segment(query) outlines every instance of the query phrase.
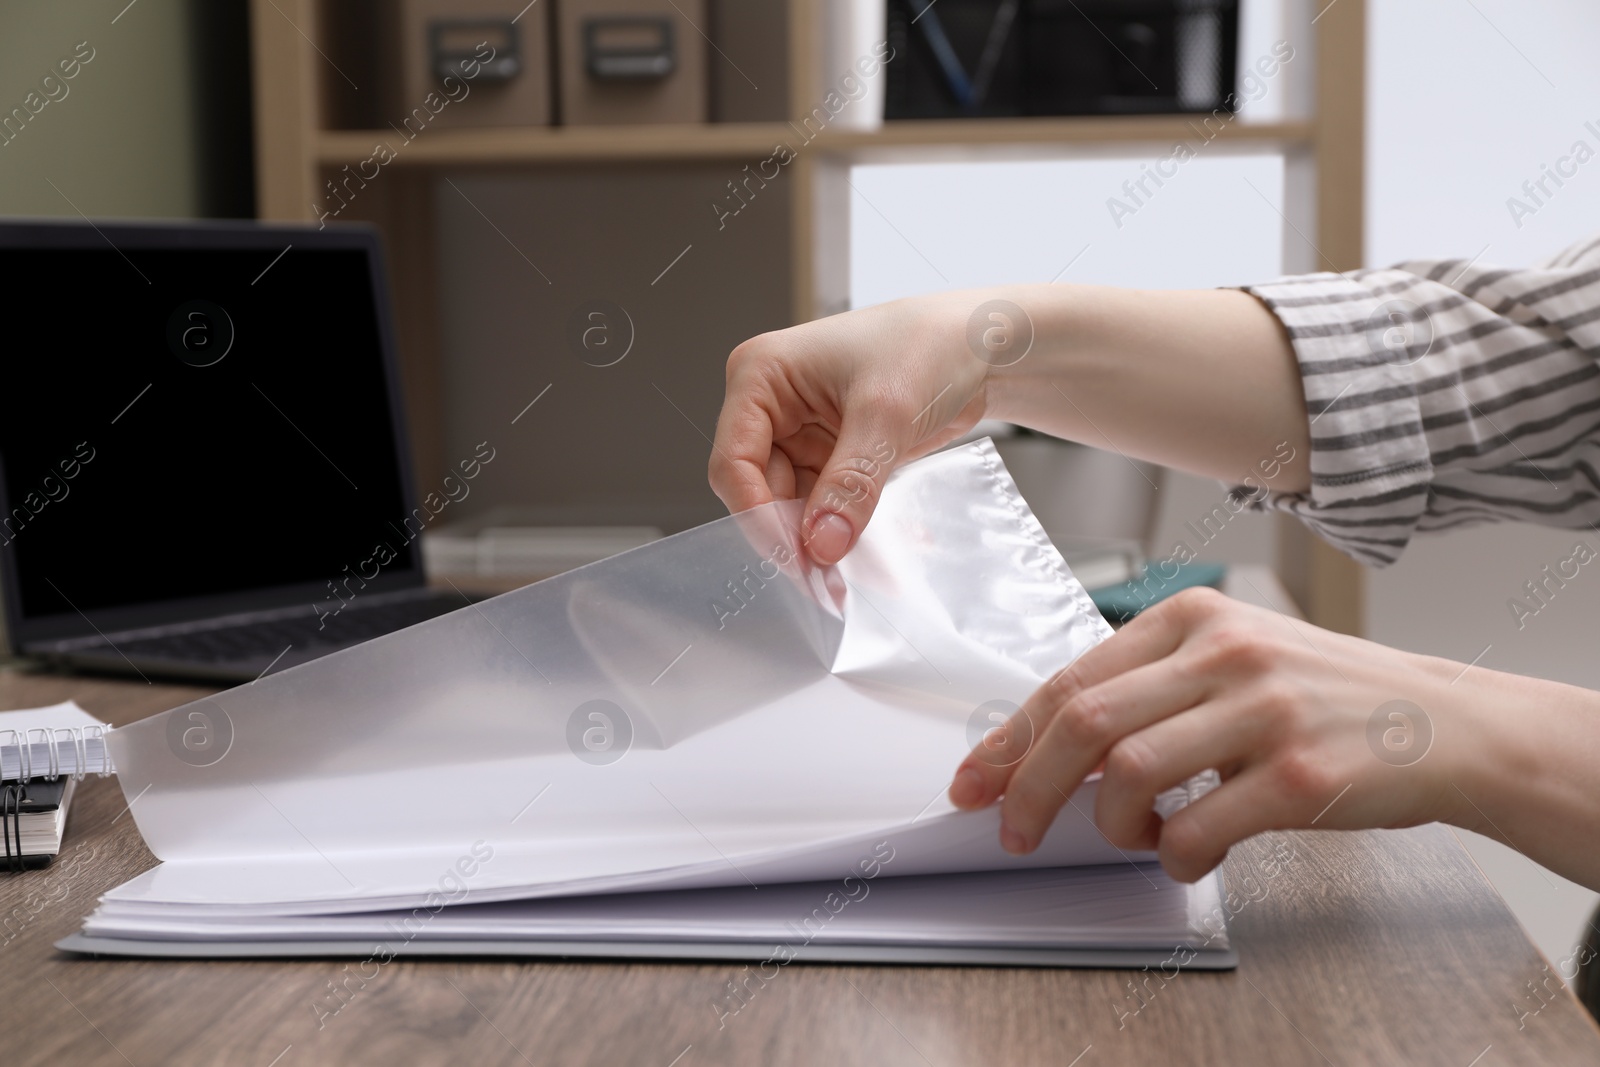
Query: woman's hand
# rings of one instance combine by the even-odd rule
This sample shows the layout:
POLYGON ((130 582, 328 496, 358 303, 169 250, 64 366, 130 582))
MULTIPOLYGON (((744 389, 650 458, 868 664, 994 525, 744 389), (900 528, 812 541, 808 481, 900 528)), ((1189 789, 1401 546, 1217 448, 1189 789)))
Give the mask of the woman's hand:
POLYGON ((942 296, 897 301, 754 337, 734 350, 727 365, 727 389, 709 469, 711 485, 732 512, 780 499, 806 499, 802 532, 810 554, 821 564, 834 564, 853 546, 873 512, 885 479, 898 465, 939 448, 968 431, 984 415, 987 365, 962 346, 965 316, 959 303, 942 296))
MULTIPOLYGON (((1298 372, 1287 338, 1271 313, 1254 298, 1237 290, 1146 292, 1068 285, 1033 285, 933 294, 858 310, 752 338, 734 350, 727 365, 727 389, 710 464, 711 485, 732 512, 781 499, 805 499, 803 535, 810 555, 821 564, 836 563, 857 540, 875 507, 885 479, 898 465, 950 443, 984 417, 1003 419, 1059 436, 1216 478, 1236 481, 1286 446, 1301 458, 1309 454, 1308 426, 1298 372)), ((1309 471, 1302 461, 1284 465, 1274 489, 1299 492, 1309 486, 1309 471)))
POLYGON ((1407 827, 1440 819, 1494 836, 1575 879, 1600 886, 1600 848, 1574 848, 1572 835, 1600 835, 1594 767, 1600 752, 1600 698, 1585 690, 1407 653, 1314 627, 1207 590, 1190 590, 1152 607, 1039 689, 1003 729, 972 752, 958 769, 949 796, 959 808, 978 808, 1002 799, 1002 846, 1016 854, 1033 850, 1079 783, 1104 764, 1093 820, 1111 844, 1126 850, 1155 850, 1172 877, 1191 882, 1217 867, 1234 843, 1268 829, 1407 827), (1164 821, 1151 810, 1156 795, 1211 767, 1221 773, 1222 785, 1164 821), (993 753, 1026 751, 1007 766, 993 753))

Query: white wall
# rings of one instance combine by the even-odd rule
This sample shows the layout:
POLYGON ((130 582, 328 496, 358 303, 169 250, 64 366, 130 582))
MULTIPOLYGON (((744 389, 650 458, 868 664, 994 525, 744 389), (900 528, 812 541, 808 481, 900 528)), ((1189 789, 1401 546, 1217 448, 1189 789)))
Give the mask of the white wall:
POLYGON ((1105 203, 1113 197, 1133 206, 1121 184, 1140 178, 1140 168, 1165 151, 1137 155, 899 165, 857 165, 851 173, 851 301, 858 307, 916 293, 999 283, 1055 281, 1166 288, 1237 284, 1277 272, 1281 262, 1279 220, 1273 205, 1282 197, 1283 165, 1277 156, 1227 154, 1215 144, 1164 183, 1132 214, 1114 220, 1105 203))
MULTIPOLYGON (((1370 3, 1367 261, 1374 266, 1412 257, 1457 255, 1510 266, 1534 262, 1587 235, 1600 234, 1600 159, 1591 160, 1518 226, 1505 202, 1515 195, 1532 204, 1520 188, 1582 139, 1600 150, 1600 137, 1583 127, 1591 119, 1600 129, 1600 8, 1590 0, 1548 0, 1535 4, 1504 0, 1374 0, 1370 3)), ((1600 582, 1573 583, 1520 632, 1505 603, 1541 566, 1570 552, 1574 534, 1518 526, 1501 526, 1417 540, 1397 565, 1369 577, 1367 634, 1388 644, 1468 661, 1484 649, 1483 666, 1600 688, 1600 582)), ((1552 962, 1567 957, 1597 897, 1489 840, 1463 833, 1471 851, 1552 962)))

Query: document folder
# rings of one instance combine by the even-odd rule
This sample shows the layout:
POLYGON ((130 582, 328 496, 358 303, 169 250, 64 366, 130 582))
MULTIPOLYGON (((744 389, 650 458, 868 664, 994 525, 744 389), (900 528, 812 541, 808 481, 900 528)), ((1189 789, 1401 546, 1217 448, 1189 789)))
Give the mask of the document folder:
MULTIPOLYGON (((738 514, 113 731, 107 738, 130 809, 159 865, 106 894, 67 950, 132 955, 366 955, 380 942, 395 954, 743 956, 791 943, 796 958, 1101 965, 1186 955, 1184 966, 1231 966, 1223 891, 1215 876, 1189 887, 1166 879, 1151 854, 1119 851, 1092 824, 1094 780, 1079 789, 1034 854, 1014 858, 999 848, 997 811, 957 812, 943 796, 958 761, 1041 683, 1111 632, 1024 503, 987 440, 913 462, 887 480, 875 520, 841 565, 817 568, 802 551, 800 504, 784 501, 738 514)), ((1165 814, 1194 796, 1195 785, 1166 793, 1156 807, 1165 814)))

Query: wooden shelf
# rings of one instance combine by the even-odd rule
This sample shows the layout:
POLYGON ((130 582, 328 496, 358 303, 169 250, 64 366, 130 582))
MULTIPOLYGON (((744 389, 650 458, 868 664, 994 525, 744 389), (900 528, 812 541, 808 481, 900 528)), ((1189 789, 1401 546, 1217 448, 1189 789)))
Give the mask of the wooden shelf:
POLYGON ((314 151, 319 164, 336 166, 356 163, 372 157, 375 146, 386 143, 397 153, 393 163, 411 165, 472 165, 553 162, 694 160, 766 156, 778 141, 797 136, 784 123, 730 123, 725 124, 577 127, 537 127, 423 130, 411 141, 393 130, 323 131, 316 135, 314 151))
MULTIPOLYGON (((765 157, 781 142, 798 148, 805 138, 800 126, 777 122, 617 127, 546 127, 424 130, 409 141, 394 130, 323 131, 315 136, 316 161, 325 166, 353 165, 370 157, 380 143, 396 151, 395 163, 410 165, 516 165, 545 162, 709 160, 765 157)), ((812 147, 835 154, 910 149, 959 149, 966 146, 1014 146, 1038 148, 1115 144, 1195 142, 1212 139, 1199 116, 1083 117, 890 122, 873 131, 828 129, 815 139, 812 147)), ((1214 138, 1231 143, 1310 145, 1314 129, 1309 123, 1252 123, 1235 120, 1215 130, 1214 138)))
MULTIPOLYGON (((816 142, 832 151, 867 150, 882 148, 925 148, 1008 145, 1031 146, 1190 142, 1211 139, 1202 123, 1204 115, 1156 115, 1148 116, 1093 116, 1050 118, 1006 118, 955 120, 903 120, 886 123, 876 131, 827 130, 816 142)), ((1231 142, 1311 143, 1313 128, 1310 123, 1252 123, 1236 119, 1218 127, 1214 137, 1231 142)))

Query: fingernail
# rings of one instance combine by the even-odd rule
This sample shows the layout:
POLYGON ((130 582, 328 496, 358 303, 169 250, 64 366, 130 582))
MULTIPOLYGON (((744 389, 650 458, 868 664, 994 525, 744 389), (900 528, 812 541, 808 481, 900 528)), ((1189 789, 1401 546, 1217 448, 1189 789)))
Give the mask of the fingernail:
POLYGON ((949 790, 949 797, 952 803, 959 807, 969 807, 978 804, 983 797, 984 787, 983 776, 973 767, 963 767, 956 774, 949 790))
POLYGON ((812 556, 817 562, 827 565, 837 563, 849 549, 853 533, 850 523, 840 515, 831 512, 822 514, 812 525, 808 545, 812 556))
POLYGON ((1013 855, 1022 855, 1028 851, 1028 842, 1022 835, 1003 822, 1000 832, 1000 842, 1004 850, 1013 855))

